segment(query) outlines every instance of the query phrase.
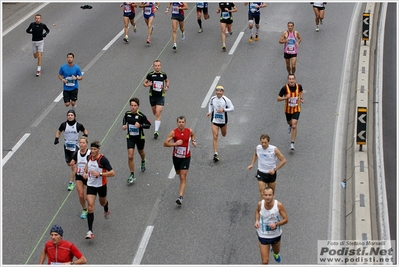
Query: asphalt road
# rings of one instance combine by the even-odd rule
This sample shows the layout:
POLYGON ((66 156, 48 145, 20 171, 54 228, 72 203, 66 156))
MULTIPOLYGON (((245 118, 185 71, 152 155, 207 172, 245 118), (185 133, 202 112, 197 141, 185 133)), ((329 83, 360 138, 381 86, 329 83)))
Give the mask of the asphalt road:
POLYGON ((327 239, 330 219, 331 176, 334 127, 347 35, 354 4, 329 3, 326 9, 326 18, 320 32, 314 32, 314 13, 309 3, 270 3, 262 12, 260 40, 249 44, 246 8, 238 2, 239 13, 234 14, 233 35, 227 37, 228 52, 222 52, 216 2, 210 5, 210 19, 203 22, 204 32, 199 34, 193 2, 186 13, 186 40, 181 41, 178 33, 178 52, 172 51, 170 15, 163 14, 166 4, 162 4, 154 22, 155 28, 150 46, 145 43, 146 30, 142 15, 137 11, 137 33, 130 32, 130 44, 124 44, 121 36, 111 42, 123 29, 121 10, 117 4, 93 3, 91 10, 80 10, 80 3, 51 3, 39 11, 51 31, 45 41, 42 77, 35 78, 36 63, 31 54, 30 35, 25 33, 31 18, 3 37, 3 117, 3 158, 25 133, 31 134, 3 167, 3 264, 36 264, 53 223, 63 225, 65 239, 72 241, 82 250, 90 264, 151 264, 260 264, 259 248, 254 228, 254 213, 259 194, 253 171, 247 171, 255 147, 258 143, 260 134, 267 133, 271 136, 271 144, 278 146, 288 161, 278 175, 276 198, 285 204, 290 222, 284 226, 281 255, 284 264, 317 264, 317 240, 327 239), (86 241, 87 221, 79 219, 80 209, 76 191, 67 192, 68 169, 64 161, 62 145, 53 146, 54 135, 60 123, 66 120, 67 109, 62 102, 54 102, 62 91, 62 85, 57 76, 59 66, 65 62, 68 51, 75 53, 75 61, 85 72, 79 91, 77 118, 89 130, 89 139, 102 141, 101 152, 108 156, 117 176, 109 179, 108 195, 111 214, 109 220, 104 220, 101 207, 96 203, 94 227, 95 239, 86 241), (156 58, 161 60, 171 83, 166 99, 159 140, 152 139, 153 127, 146 131, 147 172, 141 174, 137 168, 137 182, 131 186, 125 185, 128 174, 125 134, 121 129, 122 117, 130 97, 135 96, 141 99, 140 109, 153 121, 148 99, 148 89, 141 85, 156 58), (290 136, 286 132, 283 104, 276 101, 277 94, 287 80, 282 47, 277 42, 288 21, 292 21, 304 39, 298 51, 297 80, 306 90, 303 111, 300 118, 295 153, 289 151, 290 136), (194 149, 183 206, 178 208, 174 202, 178 194, 178 178, 168 179, 172 167, 171 150, 162 146, 163 141, 176 124, 176 118, 179 114, 187 117, 187 125, 196 131, 198 147, 194 149), (220 140, 220 163, 212 163, 212 138, 209 120, 205 117, 206 111, 201 105, 216 75, 236 107, 230 117, 227 136, 220 140), (144 253, 139 257, 139 246, 146 229, 153 229, 144 253), (244 35, 230 56, 229 52, 241 31, 244 35))

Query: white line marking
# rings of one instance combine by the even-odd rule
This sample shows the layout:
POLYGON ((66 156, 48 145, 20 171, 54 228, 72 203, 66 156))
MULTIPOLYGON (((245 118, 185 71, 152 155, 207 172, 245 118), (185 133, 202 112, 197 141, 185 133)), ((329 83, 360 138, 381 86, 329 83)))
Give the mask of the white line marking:
POLYGON ((23 22, 34 15, 34 14, 38 13, 39 10, 43 8, 47 5, 51 3, 49 1, 48 3, 44 3, 42 4, 22 18, 17 22, 12 25, 14 26, 12 26, 3 32, 3 37, 11 31, 17 27, 23 22))
POLYGON ((132 263, 134 265, 140 265, 140 264, 149 240, 153 230, 154 226, 147 226, 146 230, 141 240, 139 247, 132 263))
POLYGON ((106 51, 119 37, 120 39, 120 37, 124 32, 124 30, 122 30, 108 43, 102 50, 106 51))
POLYGON ((3 161, 2 166, 4 167, 5 164, 18 149, 23 143, 30 135, 30 133, 26 133, 14 146, 11 151, 9 151, 7 155, 3 158, 3 161))
POLYGON ((170 172, 168 177, 169 179, 173 179, 175 177, 176 173, 173 165, 172 168, 170 172))
POLYGON ((229 55, 232 55, 234 52, 239 43, 242 38, 244 34, 244 32, 240 32, 240 33, 237 38, 229 52, 229 55))
POLYGON ((206 96, 205 97, 203 102, 202 103, 201 108, 203 108, 207 107, 208 103, 209 100, 220 78, 220 76, 216 76, 206 96))
POLYGON ((53 101, 56 102, 58 103, 63 97, 63 92, 61 92, 60 95, 58 95, 56 99, 53 101))

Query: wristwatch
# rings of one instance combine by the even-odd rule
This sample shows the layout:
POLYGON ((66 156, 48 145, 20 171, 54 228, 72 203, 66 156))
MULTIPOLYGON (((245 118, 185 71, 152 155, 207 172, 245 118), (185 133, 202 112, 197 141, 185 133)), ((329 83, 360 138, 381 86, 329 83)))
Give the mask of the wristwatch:
POLYGON ((100 172, 100 176, 103 176, 103 174, 104 173, 100 172))

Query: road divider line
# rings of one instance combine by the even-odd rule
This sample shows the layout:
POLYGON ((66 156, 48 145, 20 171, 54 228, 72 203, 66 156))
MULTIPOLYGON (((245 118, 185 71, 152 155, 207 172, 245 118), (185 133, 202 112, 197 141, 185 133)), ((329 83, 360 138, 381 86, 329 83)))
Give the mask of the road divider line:
POLYGON ((229 52, 229 55, 232 55, 237 47, 244 34, 244 32, 240 32, 237 38, 229 52))
POLYGON ((171 170, 168 176, 169 179, 173 179, 175 177, 176 173, 173 165, 171 169, 171 170))
POLYGON ((221 77, 220 76, 216 76, 211 86, 208 91, 207 95, 205 97, 203 102, 202 103, 201 108, 203 108, 207 107, 208 103, 208 102, 210 98, 213 93, 213 91, 221 77))
POLYGON ((139 247, 132 263, 134 265, 140 265, 141 261, 147 246, 151 235, 153 231, 154 227, 155 226, 150 225, 148 226, 147 226, 143 236, 140 243, 139 247))
POLYGON ((23 135, 23 136, 14 146, 7 154, 3 159, 2 167, 3 165, 3 168, 5 164, 18 149, 23 143, 30 135, 30 133, 27 133, 23 135))

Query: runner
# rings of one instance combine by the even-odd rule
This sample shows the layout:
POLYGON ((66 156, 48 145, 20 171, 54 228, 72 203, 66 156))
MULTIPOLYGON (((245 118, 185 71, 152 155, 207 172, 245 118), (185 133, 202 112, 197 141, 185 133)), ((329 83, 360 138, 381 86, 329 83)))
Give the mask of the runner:
POLYGON ((185 192, 186 186, 186 180, 190 164, 191 155, 190 146, 191 142, 195 148, 197 144, 195 140, 195 135, 192 129, 188 128, 185 128, 186 123, 186 119, 183 115, 177 118, 177 123, 178 127, 171 131, 164 142, 164 147, 173 147, 173 164, 176 172, 180 177, 179 196, 176 201, 177 205, 182 205, 183 197, 185 192))
POLYGON ((90 149, 88 149, 88 139, 85 135, 79 138, 79 150, 75 151, 73 157, 73 161, 76 165, 76 175, 75 173, 76 186, 80 203, 82 208, 82 212, 80 216, 81 219, 86 219, 88 213, 86 203, 87 180, 83 178, 84 169, 87 163, 87 159, 90 154, 90 149))
POLYGON ((281 262, 280 250, 281 238, 282 233, 281 226, 288 223, 288 217, 284 205, 280 202, 274 199, 274 190, 270 187, 263 189, 263 199, 258 202, 258 206, 255 215, 255 228, 257 229, 257 233, 258 237, 262 264, 268 264, 269 260, 269 247, 272 246, 271 250, 273 254, 274 259, 279 263, 281 262))
POLYGON ((86 239, 90 239, 94 238, 94 234, 92 230, 94 219, 94 210, 95 200, 98 193, 99 199, 100 204, 104 209, 104 218, 108 219, 110 214, 109 207, 108 208, 109 203, 107 199, 107 177, 114 177, 115 173, 110 164, 107 158, 102 154, 100 154, 100 141, 93 141, 91 144, 91 153, 88 158, 88 161, 85 167, 83 177, 85 179, 87 179, 87 191, 88 213, 87 217, 88 221, 88 228, 89 230, 86 235, 86 239))
POLYGON ((294 23, 292 22, 288 22, 287 24, 288 30, 283 32, 283 33, 280 38, 279 42, 280 44, 284 44, 284 56, 286 64, 286 68, 288 72, 288 74, 295 74, 296 68, 296 64, 297 58, 298 48, 302 40, 302 39, 298 31, 294 30, 294 23))
POLYGON ((184 25, 184 10, 188 10, 188 6, 187 2, 170 2, 167 7, 165 13, 168 14, 169 10, 169 8, 171 8, 171 12, 172 16, 171 15, 172 25, 172 32, 173 46, 173 50, 177 50, 177 42, 176 40, 177 30, 178 25, 182 34, 182 40, 186 39, 185 38, 184 25))
POLYGON ((196 2, 197 14, 197 20, 199 27, 198 33, 204 32, 203 31, 202 24, 202 19, 201 21, 202 16, 202 12, 204 15, 204 19, 207 20, 209 19, 208 8, 208 2, 196 2))
POLYGON ((254 154, 251 163, 247 168, 248 170, 252 169, 256 160, 258 160, 258 164, 257 173, 255 176, 257 178, 260 195, 261 201, 263 197, 263 192, 266 187, 271 187, 275 192, 276 186, 277 170, 281 169, 286 163, 286 159, 277 147, 269 144, 271 138, 266 134, 262 134, 260 137, 261 144, 256 146, 254 154), (279 160, 279 164, 277 164, 277 159, 279 160))
POLYGON ((26 30, 27 34, 32 34, 32 43, 33 55, 36 60, 37 57, 37 66, 36 77, 39 77, 41 75, 42 57, 44 45, 44 39, 50 31, 47 26, 43 23, 42 24, 42 19, 40 14, 35 14, 35 22, 32 22, 26 30))
POLYGON ((64 148, 65 160, 67 164, 71 169, 70 176, 70 180, 68 184, 68 191, 72 191, 75 186, 74 180, 76 171, 76 166, 74 162, 72 162, 73 156, 76 150, 78 144, 79 136, 79 132, 83 132, 83 136, 88 137, 88 132, 84 126, 76 121, 76 114, 74 110, 69 110, 67 113, 67 121, 63 122, 59 127, 55 135, 54 145, 57 145, 59 142, 60 134, 64 131, 64 148))
POLYGON ((67 264, 71 265, 78 264, 86 264, 86 259, 76 246, 72 243, 63 239, 63 234, 64 232, 61 226, 55 224, 50 230, 50 234, 51 240, 47 241, 40 257, 39 264, 43 264, 47 256, 49 266, 50 265, 63 265, 67 264), (73 261, 76 256, 77 260, 73 261))
POLYGON ((120 4, 120 7, 123 7, 124 30, 124 33, 125 35, 123 39, 124 42, 127 43, 129 42, 128 36, 129 32, 129 20, 132 26, 135 33, 136 31, 136 24, 134 20, 135 16, 135 9, 133 8, 137 7, 137 4, 133 2, 122 2, 124 3, 120 4))
POLYGON ((262 8, 266 7, 266 3, 264 2, 245 2, 244 4, 246 7, 249 3, 248 16, 248 20, 250 32, 251 35, 248 42, 252 43, 253 40, 257 41, 259 40, 259 36, 260 18, 260 8, 262 8), (255 36, 254 38, 253 28, 253 24, 255 20, 255 25, 256 31, 255 36))
POLYGON ((224 96, 224 87, 219 85, 215 87, 216 96, 211 97, 208 107, 208 113, 205 115, 209 118, 212 114, 211 123, 213 138, 213 142, 214 156, 213 161, 216 162, 220 160, 218 153, 218 134, 220 129, 222 136, 226 136, 227 132, 227 127, 228 119, 227 112, 231 112, 235 110, 232 102, 228 97, 224 96))
POLYGON ((313 8, 315 15, 315 20, 316 26, 315 31, 318 32, 319 32, 319 25, 322 25, 323 23, 324 16, 325 10, 325 5, 328 3, 324 2, 311 2, 312 6, 313 4, 313 8))
POLYGON ((166 73, 161 71, 161 60, 154 60, 153 65, 154 71, 148 73, 146 78, 142 85, 145 87, 150 87, 149 94, 149 98, 150 104, 152 108, 152 111, 155 117, 155 126, 154 139, 157 139, 159 135, 158 131, 161 124, 161 113, 162 113, 165 101, 165 92, 167 92, 169 88, 169 81, 167 77, 166 73))
POLYGON ((295 151, 294 143, 296 138, 297 132, 297 125, 301 110, 301 106, 304 102, 303 95, 303 90, 302 85, 296 83, 295 74, 288 74, 288 83, 282 87, 277 98, 277 102, 285 101, 285 113, 287 122, 289 126, 288 129, 288 133, 291 133, 291 140, 290 149, 295 151))
POLYGON ((220 2, 216 13, 220 13, 220 23, 221 31, 222 45, 222 49, 225 53, 226 49, 226 44, 225 40, 226 36, 226 33, 232 34, 233 33, 232 28, 233 18, 232 14, 233 12, 237 12, 237 8, 234 3, 231 2, 227 3, 222 2, 221 4, 220 2))
POLYGON ((147 26, 147 38, 146 43, 149 44, 150 44, 151 39, 150 39, 153 32, 154 27, 153 24, 153 20, 157 11, 159 8, 159 2, 141 2, 139 5, 140 8, 143 8, 143 14, 144 20, 147 26))
POLYGON ((58 77, 63 83, 63 98, 66 108, 71 104, 73 109, 75 108, 78 97, 78 81, 81 81, 83 78, 81 70, 78 65, 74 63, 74 53, 67 53, 67 63, 61 66, 59 72, 58 77))
POLYGON ((128 185, 129 184, 133 183, 136 179, 134 172, 134 149, 137 145, 138 152, 141 158, 141 170, 143 173, 146 169, 145 153, 144 149, 145 143, 145 138, 143 129, 150 129, 151 124, 145 115, 139 111, 139 104, 140 102, 138 98, 133 98, 129 100, 130 104, 130 111, 126 111, 123 121, 122 130, 127 130, 127 134, 126 136, 127 140, 128 158, 128 164, 130 171, 130 175, 127 181, 128 185))

